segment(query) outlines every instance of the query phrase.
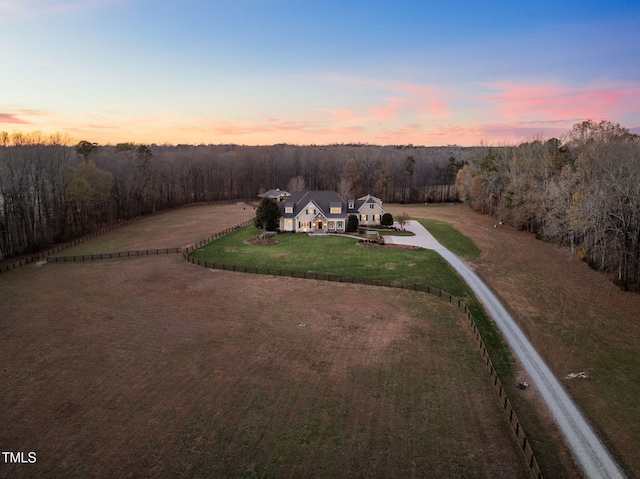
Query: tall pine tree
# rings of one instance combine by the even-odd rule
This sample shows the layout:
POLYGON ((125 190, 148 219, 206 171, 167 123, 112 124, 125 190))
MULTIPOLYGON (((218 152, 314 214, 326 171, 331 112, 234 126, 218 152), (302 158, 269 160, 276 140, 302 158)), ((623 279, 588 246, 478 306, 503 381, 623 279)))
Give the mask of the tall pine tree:
POLYGON ((267 198, 263 198, 260 203, 256 211, 256 217, 254 220, 254 225, 258 228, 263 228, 268 231, 273 231, 279 227, 280 211, 278 204, 274 201, 267 198))

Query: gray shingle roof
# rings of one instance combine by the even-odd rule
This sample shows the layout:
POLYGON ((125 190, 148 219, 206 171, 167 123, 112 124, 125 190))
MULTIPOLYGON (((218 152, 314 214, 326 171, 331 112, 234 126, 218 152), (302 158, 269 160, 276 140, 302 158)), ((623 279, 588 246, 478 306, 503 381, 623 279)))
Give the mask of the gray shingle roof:
POLYGON ((344 201, 335 191, 325 190, 314 190, 312 191, 301 191, 293 192, 281 206, 281 213, 284 218, 295 218, 311 201, 315 204, 321 214, 328 219, 337 219, 339 218, 346 219, 349 214, 358 214, 358 210, 366 203, 383 203, 379 199, 370 195, 354 200, 344 201), (331 214, 331 207, 336 207, 341 206, 341 214, 331 214), (291 214, 285 211, 288 207, 293 207, 291 214), (350 203, 354 204, 354 208, 348 208, 350 203))
POLYGON ((284 203, 281 207, 282 216, 286 218, 292 218, 298 215, 303 208, 307 206, 310 202, 314 203, 323 215, 327 218, 346 218, 347 214, 346 209, 346 204, 336 192, 327 190, 317 190, 313 191, 305 191, 293 192, 289 198, 284 203), (342 212, 339 214, 331 213, 331 206, 340 206, 342 212), (293 207, 293 213, 287 213, 285 209, 289 207, 293 207))
POLYGON ((277 189, 272 189, 262 194, 259 194, 258 197, 274 199, 278 199, 282 196, 288 196, 289 194, 288 192, 283 190, 277 189))

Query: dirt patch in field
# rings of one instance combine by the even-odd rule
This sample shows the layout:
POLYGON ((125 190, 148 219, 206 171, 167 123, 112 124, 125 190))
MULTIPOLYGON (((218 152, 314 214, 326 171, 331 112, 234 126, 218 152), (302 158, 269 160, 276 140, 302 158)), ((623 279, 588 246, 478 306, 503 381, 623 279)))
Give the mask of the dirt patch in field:
POLYGON ((411 215, 439 220, 449 223, 476 242, 482 251, 482 256, 469 264, 499 296, 559 379, 570 373, 585 371, 591 379, 584 381, 564 381, 565 386, 622 464, 636 476, 640 476, 640 458, 634 445, 640 443, 640 376, 640 320, 640 294, 623 292, 613 284, 610 277, 590 269, 587 264, 572 256, 569 250, 535 239, 534 235, 499 224, 495 218, 477 214, 465 205, 396 205, 389 208, 394 213, 405 211, 411 215))
MULTIPOLYGON (((527 477, 522 459, 461 315, 448 304, 418 293, 381 288, 213 271, 191 265, 174 256, 98 261, 92 263, 31 265, 3 277, 0 293, 0 372, 2 376, 0 438, 2 450, 38 452, 36 465, 0 465, 0 477, 256 477, 527 477)), ((175 241, 191 241, 191 236, 175 232, 175 241)))

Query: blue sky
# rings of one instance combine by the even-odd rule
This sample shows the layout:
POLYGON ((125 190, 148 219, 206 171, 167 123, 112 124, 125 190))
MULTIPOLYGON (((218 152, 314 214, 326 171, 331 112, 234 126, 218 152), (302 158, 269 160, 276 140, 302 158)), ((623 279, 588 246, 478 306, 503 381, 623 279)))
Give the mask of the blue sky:
POLYGON ((539 136, 561 136, 579 121, 605 119, 640 132, 640 2, 561 1, 557 2, 394 1, 311 2, 270 0, 198 1, 98 0, 0 0, 0 40, 5 47, 0 87, 0 130, 67 132, 74 138, 107 143, 158 143, 317 144, 351 142, 379 144, 464 145, 516 143, 539 136))

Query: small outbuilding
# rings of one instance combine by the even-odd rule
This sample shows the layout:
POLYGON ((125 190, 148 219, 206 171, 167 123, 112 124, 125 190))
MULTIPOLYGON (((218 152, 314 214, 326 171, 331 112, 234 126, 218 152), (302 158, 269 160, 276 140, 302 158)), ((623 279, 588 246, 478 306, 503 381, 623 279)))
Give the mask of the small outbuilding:
POLYGON ((275 200, 278 202, 282 202, 286 200, 292 194, 286 191, 282 190, 278 189, 272 189, 264 193, 258 195, 258 197, 263 198, 267 198, 275 200))

